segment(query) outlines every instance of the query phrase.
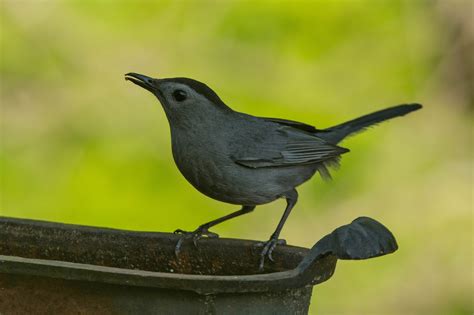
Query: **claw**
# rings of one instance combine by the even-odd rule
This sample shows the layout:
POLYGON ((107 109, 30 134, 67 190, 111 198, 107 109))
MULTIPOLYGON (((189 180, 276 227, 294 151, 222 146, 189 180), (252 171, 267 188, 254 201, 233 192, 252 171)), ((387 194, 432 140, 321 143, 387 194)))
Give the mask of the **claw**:
POLYGON ((184 240, 183 236, 182 238, 179 239, 175 247, 175 256, 178 257, 180 252, 180 250, 182 243, 184 240))
POLYGON ((260 255, 260 259, 259 270, 262 271, 264 267, 265 257, 267 257, 270 261, 274 262, 274 260, 272 256, 273 251, 276 247, 278 245, 286 245, 286 241, 283 239, 280 239, 272 238, 266 242, 258 243, 257 246, 259 247, 263 246, 263 248, 260 255))
POLYGON ((268 259, 272 262, 274 262, 274 260, 272 256, 273 249, 270 249, 267 256, 268 256, 268 259))
POLYGON ((197 247, 197 241, 203 237, 204 236, 208 237, 209 238, 218 238, 219 236, 218 234, 208 231, 207 228, 203 227, 199 227, 194 231, 190 232, 182 230, 183 229, 178 229, 174 231, 174 234, 182 234, 181 238, 178 241, 175 248, 175 256, 178 257, 181 249, 182 243, 187 239, 192 239, 194 246, 197 247))
POLYGON ((197 248, 197 241, 203 236, 199 234, 194 234, 192 239, 193 241, 194 246, 197 248))

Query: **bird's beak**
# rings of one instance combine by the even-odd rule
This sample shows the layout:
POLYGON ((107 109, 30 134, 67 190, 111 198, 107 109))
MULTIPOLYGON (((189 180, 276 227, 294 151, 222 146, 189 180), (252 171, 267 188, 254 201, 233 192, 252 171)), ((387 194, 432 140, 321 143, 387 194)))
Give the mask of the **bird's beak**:
POLYGON ((133 83, 155 94, 159 91, 157 86, 157 82, 158 80, 152 78, 141 74, 133 73, 128 73, 126 74, 125 75, 125 80, 131 81, 133 83))

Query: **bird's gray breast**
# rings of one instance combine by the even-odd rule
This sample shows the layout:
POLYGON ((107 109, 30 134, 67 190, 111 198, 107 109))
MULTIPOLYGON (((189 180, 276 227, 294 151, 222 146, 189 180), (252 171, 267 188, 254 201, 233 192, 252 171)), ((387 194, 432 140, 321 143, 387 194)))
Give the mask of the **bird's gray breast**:
POLYGON ((197 189, 206 195, 216 199, 232 203, 232 195, 235 195, 231 190, 235 175, 233 162, 228 158, 226 146, 219 135, 212 132, 205 135, 200 134, 198 130, 189 130, 185 133, 181 132, 177 135, 172 135, 172 147, 174 160, 178 168, 184 177, 197 189))

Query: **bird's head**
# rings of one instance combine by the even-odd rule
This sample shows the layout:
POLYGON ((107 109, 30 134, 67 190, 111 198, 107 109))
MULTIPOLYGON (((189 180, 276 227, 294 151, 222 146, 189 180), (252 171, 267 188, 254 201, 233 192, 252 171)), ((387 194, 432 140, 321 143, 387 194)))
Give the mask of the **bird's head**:
POLYGON ((181 122, 179 121, 197 120, 201 120, 205 117, 211 118, 219 113, 233 111, 226 105, 225 105, 215 92, 205 84, 192 79, 179 77, 175 78, 158 79, 135 73, 129 73, 125 75, 125 79, 149 91, 156 96, 162 105, 171 124, 181 122))

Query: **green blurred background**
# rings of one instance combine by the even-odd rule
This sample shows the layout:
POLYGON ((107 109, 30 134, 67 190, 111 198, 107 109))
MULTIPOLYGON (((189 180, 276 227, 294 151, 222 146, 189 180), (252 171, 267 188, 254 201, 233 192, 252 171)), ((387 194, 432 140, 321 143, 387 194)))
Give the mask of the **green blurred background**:
MULTIPOLYGON (((147 92, 123 80, 124 73, 132 71, 159 77, 186 76, 208 83, 233 109, 263 116, 283 117, 326 127, 375 110, 405 102, 419 102, 425 105, 423 110, 379 126, 343 142, 350 150, 330 183, 316 177, 299 189, 300 200, 281 234, 291 244, 309 247, 325 234, 363 214, 385 223, 396 235, 400 248, 396 254, 364 262, 340 261, 335 277, 315 288, 311 312, 319 314, 473 314, 472 300, 472 185, 473 61, 473 2, 469 0, 419 1, 212 1, 1 1, 1 204, 0 215, 139 230, 171 231, 177 228, 192 229, 199 224, 238 209, 202 196, 179 174, 172 159, 168 124, 159 103, 147 92)), ((273 231, 285 207, 282 200, 260 207, 253 213, 221 225, 214 229, 223 236, 266 240, 273 231)))

